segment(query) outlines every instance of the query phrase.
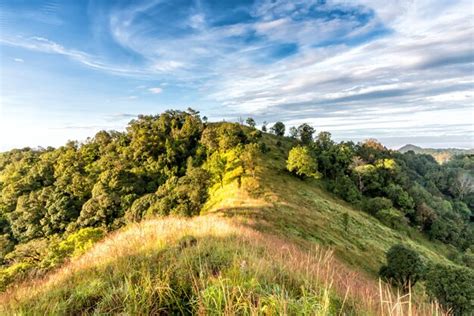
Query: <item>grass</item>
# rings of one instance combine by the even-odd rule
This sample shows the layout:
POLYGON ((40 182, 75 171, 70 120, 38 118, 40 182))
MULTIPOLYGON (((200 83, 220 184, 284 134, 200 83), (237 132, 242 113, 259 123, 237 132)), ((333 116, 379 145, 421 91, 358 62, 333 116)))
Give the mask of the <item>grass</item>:
MULTIPOLYGON (((66 315, 119 314, 142 315, 158 314, 253 315, 295 314, 314 315, 379 315, 389 306, 393 310, 397 306, 403 313, 398 312, 386 315, 406 315, 408 308, 402 297, 394 295, 385 287, 383 296, 390 304, 380 304, 380 290, 377 282, 349 269, 335 258, 331 251, 317 246, 306 252, 291 243, 273 235, 262 233, 228 219, 212 215, 189 219, 171 218, 152 220, 130 226, 109 236, 84 255, 75 259, 45 278, 19 285, 0 296, 0 313, 8 315, 66 315)), ((428 315, 428 306, 416 305, 413 310, 419 309, 419 314, 428 315)))
POLYGON ((31 280, 23 284, 18 284, 0 296, 0 315, 65 315, 122 314, 139 315, 162 314, 241 315, 413 315, 444 315, 436 304, 429 304, 423 294, 423 288, 415 287, 414 293, 401 294, 378 282, 376 274, 383 262, 386 250, 392 245, 402 242, 410 245, 428 259, 437 262, 447 261, 445 256, 450 250, 447 246, 431 242, 412 229, 401 232, 388 228, 375 219, 324 191, 322 181, 303 181, 285 172, 285 159, 292 142, 286 138, 279 147, 274 136, 264 134, 264 140, 270 149, 269 153, 259 159, 255 178, 245 176, 239 189, 236 181, 227 181, 223 187, 217 185, 211 189, 211 196, 199 217, 188 219, 169 217, 130 225, 108 236, 83 255, 78 257, 42 279, 31 280))
POLYGON ((73 261, 47 277, 10 290, 0 297, 0 313, 5 314, 119 314, 145 315, 161 313, 237 314, 272 314, 283 311, 291 315, 301 310, 316 315, 336 314, 340 310, 351 314, 357 306, 342 301, 338 295, 333 276, 340 267, 333 265, 331 253, 319 249, 306 253, 281 240, 232 223, 228 220, 212 216, 204 216, 188 220, 173 218, 147 221, 130 227, 109 237, 83 256, 73 261))
POLYGON ((240 190, 235 183, 229 183, 221 189, 218 185, 211 191, 212 195, 205 207, 203 213, 216 213, 226 217, 233 217, 261 231, 277 235, 301 246, 309 247, 318 244, 332 249, 338 258, 357 269, 361 269, 371 275, 376 276, 379 269, 385 260, 385 253, 393 244, 406 243, 432 262, 448 262, 447 255, 453 250, 447 245, 429 240, 414 229, 407 227, 405 231, 400 231, 389 228, 373 217, 340 200, 323 189, 323 182, 316 180, 302 180, 289 174, 285 167, 285 161, 292 142, 286 138, 280 146, 276 146, 276 137, 266 134, 264 140, 271 151, 260 158, 256 179, 248 177, 243 180, 244 190, 240 190))

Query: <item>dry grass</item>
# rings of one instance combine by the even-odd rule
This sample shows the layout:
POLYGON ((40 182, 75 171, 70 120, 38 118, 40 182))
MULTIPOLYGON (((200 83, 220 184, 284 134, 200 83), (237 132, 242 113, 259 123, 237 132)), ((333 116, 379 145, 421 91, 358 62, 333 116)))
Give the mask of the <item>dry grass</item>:
MULTIPOLYGON (((112 234, 94 247, 89 252, 64 266, 46 278, 22 284, 0 296, 0 306, 4 306, 3 313, 13 313, 25 302, 34 302, 36 298, 41 297, 58 288, 64 287, 72 276, 91 269, 99 270, 115 264, 119 259, 134 256, 145 256, 175 244, 184 236, 192 236, 198 240, 220 239, 232 237, 232 243, 236 243, 236 249, 247 249, 249 255, 236 255, 235 259, 240 267, 239 273, 249 272, 253 275, 266 275, 276 283, 291 274, 298 286, 310 289, 319 288, 319 293, 308 292, 307 296, 317 296, 318 301, 323 307, 316 314, 333 314, 330 310, 330 296, 339 297, 338 313, 342 315, 348 313, 382 315, 443 315, 435 306, 414 303, 411 295, 396 295, 387 288, 359 273, 352 271, 334 257, 332 251, 315 246, 309 251, 305 251, 291 243, 272 235, 262 233, 229 219, 213 215, 208 215, 191 219, 171 218, 151 220, 130 226, 123 230, 112 234), (280 271, 281 276, 274 271, 280 271)), ((244 300, 254 296, 231 287, 226 286, 226 278, 214 276, 213 283, 217 279, 226 300, 221 311, 226 314, 232 314, 240 308, 238 302, 252 305, 251 314, 260 314, 262 301, 250 302, 244 300)), ((210 281, 196 277, 193 281, 200 313, 207 314, 204 293, 210 293, 213 300, 212 292, 204 292, 210 281)), ((285 315, 286 297, 282 296, 279 308, 285 315)))

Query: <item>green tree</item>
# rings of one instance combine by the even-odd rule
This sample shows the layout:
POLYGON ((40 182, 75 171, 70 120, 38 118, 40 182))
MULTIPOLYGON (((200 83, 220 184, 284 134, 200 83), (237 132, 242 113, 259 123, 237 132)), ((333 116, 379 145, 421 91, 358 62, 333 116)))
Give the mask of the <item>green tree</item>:
POLYGON ((240 144, 244 144, 247 142, 247 138, 241 126, 237 124, 231 123, 223 123, 218 129, 217 133, 219 141, 219 148, 224 151, 231 149, 235 147, 240 144))
POLYGON ((417 252, 406 246, 401 244, 399 244, 391 247, 386 254, 387 265, 384 266, 380 269, 379 274, 382 278, 399 287, 405 292, 406 292, 420 280, 424 276, 425 270, 425 265, 420 256, 417 252))
POLYGON ((440 303, 444 307, 451 310, 454 315, 471 315, 474 311, 474 270, 468 268, 449 265, 438 264, 429 269, 426 278, 426 286, 428 293, 440 303))
POLYGON ((244 146, 241 156, 240 154, 240 159, 241 159, 244 171, 244 173, 248 173, 253 177, 255 177, 255 171, 256 173, 258 155, 260 151, 259 146, 258 144, 254 143, 250 144, 248 144, 244 146))
POLYGON ((295 139, 298 137, 298 131, 296 127, 292 126, 291 128, 290 126, 289 133, 290 138, 295 139))
POLYGON ((298 128, 298 134, 300 141, 304 144, 309 144, 313 142, 313 135, 315 131, 315 129, 311 126, 305 123, 302 123, 298 128))
POLYGON ((226 169, 227 161, 226 156, 217 151, 210 156, 205 165, 205 169, 208 170, 211 176, 212 182, 217 183, 219 183, 222 188, 224 184, 224 180, 226 169))
POLYGON ((283 122, 278 121, 270 128, 271 132, 277 136, 284 136, 285 132, 285 126, 283 122))
POLYGON ((296 146, 290 150, 289 155, 287 161, 287 170, 295 174, 300 177, 306 177, 319 178, 320 176, 316 160, 311 153, 310 149, 305 146, 296 146))
POLYGON ((246 122, 249 127, 254 128, 255 128, 256 124, 255 120, 252 118, 250 117, 246 119, 246 122))

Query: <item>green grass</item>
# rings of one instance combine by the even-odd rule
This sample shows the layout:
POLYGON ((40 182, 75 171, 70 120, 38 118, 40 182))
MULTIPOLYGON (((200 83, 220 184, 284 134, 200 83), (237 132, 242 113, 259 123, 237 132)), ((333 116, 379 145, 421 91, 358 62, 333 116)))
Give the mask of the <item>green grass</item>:
POLYGON ((105 314, 152 315, 161 313, 170 314, 200 314, 213 315, 232 314, 249 315, 262 314, 271 315, 282 313, 293 315, 302 312, 314 315, 335 315, 341 311, 347 314, 356 314, 355 307, 341 298, 329 283, 329 261, 325 261, 325 266, 302 266, 297 262, 318 258, 322 253, 314 253, 314 257, 281 247, 281 242, 214 217, 204 217, 195 220, 169 219, 135 225, 98 244, 92 251, 42 280, 4 295, 0 310, 1 314, 30 315, 92 315, 105 314))
POLYGON ((283 139, 281 146, 276 146, 277 138, 271 135, 265 135, 264 140, 271 151, 260 158, 256 180, 248 177, 243 181, 247 196, 232 183, 222 188, 216 187, 204 212, 220 213, 225 216, 239 218, 245 222, 249 222, 254 228, 286 238, 300 245, 310 246, 315 243, 329 247, 335 251, 336 256, 357 269, 362 269, 375 277, 385 258, 385 252, 393 245, 399 243, 408 244, 422 254, 425 258, 434 262, 447 262, 446 256, 453 250, 444 244, 431 241, 409 226, 403 231, 395 230, 386 226, 373 217, 357 209, 324 190, 322 180, 302 180, 288 173, 285 164, 287 154, 293 143, 290 139, 283 139))

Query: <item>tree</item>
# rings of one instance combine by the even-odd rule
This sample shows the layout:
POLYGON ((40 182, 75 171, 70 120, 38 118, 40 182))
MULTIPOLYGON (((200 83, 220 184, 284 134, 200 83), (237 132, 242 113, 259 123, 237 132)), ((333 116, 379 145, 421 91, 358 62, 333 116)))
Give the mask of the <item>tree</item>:
POLYGON ((224 184, 224 178, 226 170, 227 161, 226 156, 217 151, 211 155, 207 161, 205 166, 206 170, 210 173, 211 177, 213 183, 219 183, 222 188, 224 184))
POLYGON ((472 176, 465 172, 460 172, 457 176, 452 186, 451 185, 452 190, 461 200, 467 195, 474 192, 474 179, 472 176))
POLYGON ((174 215, 189 216, 198 215, 201 209, 202 204, 207 200, 208 194, 209 173, 202 168, 199 167, 195 168, 193 167, 188 169, 185 176, 179 178, 175 177, 170 178, 167 182, 158 189, 157 193, 159 200, 154 208, 155 214, 165 215, 174 214, 174 215))
POLYGON ((298 131, 296 127, 292 126, 289 130, 289 136, 294 139, 296 139, 298 136, 298 131))
POLYGON ((251 127, 251 128, 255 128, 256 124, 255 120, 252 118, 250 117, 246 119, 246 121, 247 125, 251 127))
POLYGON ((387 195, 392 201, 396 207, 402 210, 406 214, 414 213, 413 212, 415 205, 414 201, 406 191, 399 185, 393 184, 395 183, 391 183, 384 189, 387 195))
POLYGON ((301 177, 306 177, 319 178, 320 176, 316 160, 311 153, 308 147, 304 146, 296 146, 290 150, 289 155, 287 161, 287 169, 291 172, 301 177))
POLYGON ((247 138, 241 127, 237 124, 229 123, 224 123, 217 129, 217 134, 219 141, 219 148, 225 151, 233 148, 240 144, 244 144, 247 142, 247 138))
POLYGON ((398 244, 391 247, 386 254, 387 265, 384 266, 380 269, 379 274, 382 278, 399 287, 405 292, 409 291, 410 287, 414 286, 423 276, 425 272, 425 265, 420 256, 417 252, 406 246, 401 244, 398 244))
POLYGON ((426 286, 428 293, 440 303, 444 307, 451 310, 454 315, 471 315, 474 310, 474 270, 468 268, 449 265, 438 264, 429 269, 426 278, 426 286))
POLYGON ((331 138, 331 133, 323 131, 319 133, 315 141, 315 146, 321 150, 322 151, 327 151, 331 149, 334 145, 334 143, 331 138))
POLYGON ((309 125, 305 123, 302 123, 298 128, 298 134, 300 141, 304 144, 310 144, 313 140, 313 135, 315 131, 315 129, 309 125))
POLYGON ((242 153, 240 156, 244 170, 244 172, 248 172, 253 177, 255 177, 255 173, 257 166, 258 153, 260 152, 259 147, 259 145, 255 143, 251 143, 253 144, 247 144, 244 148, 242 153))
POLYGON ((265 121, 264 120, 261 128, 262 132, 267 132, 267 122, 265 121))
POLYGON ((336 194, 342 198, 346 201, 352 203, 357 203, 361 199, 361 195, 354 183, 346 174, 342 176, 338 177, 333 181, 331 181, 332 185, 330 185, 331 191, 336 194))
POLYGON ((271 128, 271 132, 277 136, 284 136, 285 132, 285 126, 283 122, 277 121, 271 128))

